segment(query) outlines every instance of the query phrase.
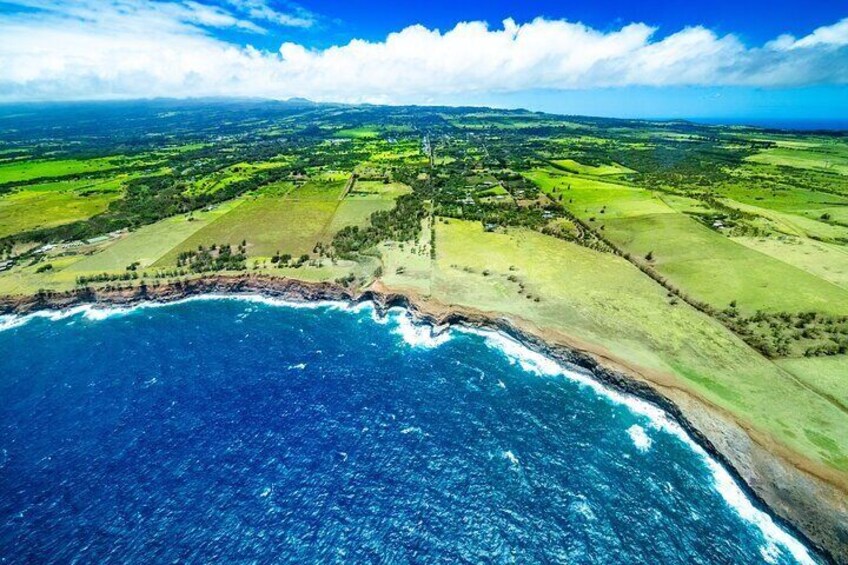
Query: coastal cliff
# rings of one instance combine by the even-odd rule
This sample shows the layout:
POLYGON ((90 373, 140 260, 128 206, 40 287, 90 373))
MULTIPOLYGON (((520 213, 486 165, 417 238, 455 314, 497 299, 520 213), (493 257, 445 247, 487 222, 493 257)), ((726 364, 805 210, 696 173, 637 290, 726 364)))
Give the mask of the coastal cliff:
POLYGON ((168 302, 202 294, 252 293, 296 301, 336 300, 353 302, 372 301, 380 311, 396 306, 404 307, 422 320, 437 327, 460 324, 500 331, 563 363, 581 368, 615 389, 639 396, 660 406, 670 414, 709 452, 735 473, 754 496, 812 544, 836 562, 848 563, 848 478, 803 459, 759 432, 746 426, 722 410, 660 375, 644 372, 612 354, 512 317, 439 303, 412 293, 389 288, 377 282, 364 291, 353 291, 333 283, 309 283, 297 280, 245 275, 241 276, 214 276, 152 287, 144 286, 118 290, 83 289, 71 292, 0 298, 0 313, 24 314, 47 309, 64 309, 83 304, 101 304, 111 306, 129 306, 144 301, 168 302))

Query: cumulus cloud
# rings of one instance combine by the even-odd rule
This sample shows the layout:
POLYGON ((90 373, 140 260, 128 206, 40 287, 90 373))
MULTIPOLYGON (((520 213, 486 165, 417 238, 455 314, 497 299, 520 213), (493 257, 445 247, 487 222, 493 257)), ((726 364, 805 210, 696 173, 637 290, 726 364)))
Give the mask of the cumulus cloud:
POLYGON ((820 27, 801 39, 797 39, 793 36, 788 34, 780 36, 779 38, 768 44, 771 48, 779 50, 787 50, 820 47, 840 47, 848 45, 848 17, 833 25, 820 27))
POLYGON ((30 99, 115 98, 159 96, 254 96, 274 98, 303 97, 324 101, 402 103, 426 102, 475 93, 514 92, 531 89, 584 89, 625 86, 737 85, 770 87, 848 83, 848 19, 816 30, 801 38, 782 36, 761 46, 746 46, 735 35, 721 35, 702 27, 689 27, 659 38, 657 28, 636 22, 611 31, 600 31, 572 21, 539 19, 520 24, 508 19, 495 28, 483 22, 463 22, 444 32, 414 24, 377 42, 358 40, 322 50, 284 41, 276 53, 229 43, 217 37, 209 28, 233 28, 262 34, 267 24, 309 26, 315 17, 292 3, 286 12, 274 8, 265 0, 230 0, 216 7, 194 1, 146 2, 139 0, 83 0, 58 4, 44 0, 12 0, 43 11, 36 17, 28 11, 0 15, 0 98, 11 100, 30 99))

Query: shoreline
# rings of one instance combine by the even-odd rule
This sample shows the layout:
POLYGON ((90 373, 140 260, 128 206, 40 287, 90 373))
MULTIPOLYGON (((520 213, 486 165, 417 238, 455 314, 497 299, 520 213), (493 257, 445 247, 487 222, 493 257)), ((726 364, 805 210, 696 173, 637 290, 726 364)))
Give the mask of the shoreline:
POLYGON ((84 305, 101 305, 111 307, 131 307, 143 303, 170 303, 202 295, 237 295, 252 294, 295 302, 331 301, 352 304, 372 303, 379 316, 396 307, 403 308, 417 320, 437 329, 458 326, 502 333, 520 344, 565 366, 588 372, 593 379, 617 392, 633 396, 659 408, 711 457, 722 466, 757 507, 766 510, 779 526, 826 559, 838 563, 848 563, 848 483, 834 471, 827 473, 750 429, 726 413, 670 382, 647 375, 611 354, 588 346, 561 334, 551 335, 543 330, 502 315, 442 304, 418 296, 414 293, 388 289, 378 282, 361 291, 353 291, 332 282, 307 282, 294 279, 249 275, 213 275, 154 287, 142 286, 119 290, 84 289, 38 295, 0 297, 0 314, 25 315, 47 310, 60 311, 84 305))

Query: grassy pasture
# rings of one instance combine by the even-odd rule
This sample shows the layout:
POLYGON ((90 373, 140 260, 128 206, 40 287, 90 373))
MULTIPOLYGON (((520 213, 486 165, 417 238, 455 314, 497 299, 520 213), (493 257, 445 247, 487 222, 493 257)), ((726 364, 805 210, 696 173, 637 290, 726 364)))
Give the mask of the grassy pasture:
MULTIPOLYGON (((836 314, 848 312, 848 294, 844 289, 792 265, 733 241, 676 210, 657 194, 648 190, 605 182, 548 169, 537 169, 525 175, 556 201, 560 202, 573 213, 599 230, 613 243, 640 259, 652 253, 652 266, 675 286, 694 297, 722 309, 735 299, 743 311, 798 311, 816 310, 836 314)), ((680 207, 684 201, 679 198, 673 202, 680 207)))
POLYGON ((74 286, 77 273, 70 272, 68 268, 80 260, 83 256, 77 255, 50 258, 48 262, 53 266, 53 271, 46 273, 37 273, 37 269, 44 264, 18 266, 0 276, 0 293, 7 295, 23 295, 36 293, 39 289, 66 290, 74 286))
POLYGON ((599 221, 615 217, 628 217, 656 213, 675 213, 674 209, 669 206, 657 195, 649 191, 624 184, 606 182, 602 180, 577 176, 550 169, 537 169, 526 174, 527 178, 533 182, 547 195, 567 208, 580 218, 586 220, 594 217, 599 221))
POLYGON ((307 201, 311 200, 322 201, 337 201, 342 197, 347 180, 339 180, 333 179, 329 180, 319 179, 310 180, 302 185, 297 187, 289 193, 288 198, 292 200, 307 201))
POLYGON ((775 223, 776 228, 780 231, 787 234, 821 239, 826 241, 831 240, 848 239, 848 227, 828 223, 802 215, 784 212, 743 203, 729 199, 721 199, 725 205, 743 212, 754 214, 770 220, 775 223))
POLYGON ((848 175, 848 147, 841 145, 833 145, 831 146, 820 146, 813 148, 778 147, 767 149, 746 159, 752 162, 761 163, 778 166, 783 166, 804 169, 814 169, 848 175))
POLYGON ((654 267, 675 285, 696 298, 707 302, 718 308, 724 308, 735 299, 741 310, 751 312, 758 310, 795 312, 813 310, 840 315, 848 310, 848 291, 797 268, 740 244, 681 214, 655 214, 621 219, 612 219, 605 222, 606 237, 641 259, 652 252, 654 267))
POLYGON ((526 230, 509 230, 505 233, 485 232, 479 223, 450 220, 448 224, 436 221, 436 259, 428 269, 422 267, 428 256, 395 246, 383 248, 385 281, 390 287, 415 289, 444 303, 509 314, 555 336, 564 335, 576 341, 599 346, 640 369, 669 375, 671 386, 682 385, 799 452, 840 470, 848 469, 848 455, 843 437, 848 437, 848 422, 839 408, 823 396, 803 386, 776 365, 758 355, 717 322, 681 303, 671 306, 665 292, 622 258, 526 230), (524 293, 519 295, 519 283, 524 285, 524 293))
POLYGON ((818 221, 826 214, 828 219, 848 223, 848 197, 830 193, 816 191, 796 186, 784 185, 778 190, 763 186, 759 183, 749 181, 744 183, 731 183, 723 187, 719 192, 724 197, 743 204, 795 215, 818 221))
POLYGON ((777 364, 794 375, 798 379, 814 389, 834 398, 844 406, 848 406, 848 356, 832 356, 830 357, 802 358, 777 360, 777 364))
POLYGON ((368 225, 371 214, 378 211, 387 210, 391 209, 394 205, 393 199, 378 199, 374 198, 366 199, 356 199, 346 198, 340 202, 327 229, 327 234, 334 234, 341 229, 347 226, 358 226, 362 227, 368 225))
POLYGON ((248 179, 258 172, 269 169, 277 168, 285 165, 284 163, 270 162, 262 162, 260 163, 240 163, 233 165, 209 175, 198 181, 190 188, 184 192, 189 195, 195 195, 211 193, 221 190, 233 183, 248 179))
POLYGON ((750 248, 803 270, 844 289, 848 290, 848 248, 801 237, 772 237, 767 238, 747 237, 734 237, 733 240, 750 248))
POLYGON ((198 231, 229 212, 238 205, 240 201, 229 201, 218 206, 212 210, 199 212, 192 215, 190 219, 184 215, 176 216, 145 226, 106 246, 100 251, 84 258, 70 267, 69 271, 79 274, 94 274, 115 271, 122 271, 133 262, 140 261, 142 269, 150 267, 175 247, 198 231))
POLYGON ((380 181, 357 180, 346 199, 393 199, 405 194, 411 193, 411 189, 406 185, 396 182, 384 183, 380 181))
POLYGON ((111 190, 96 192, 83 196, 72 190, 47 190, 43 186, 39 189, 17 191, 0 197, 0 237, 41 228, 56 226, 88 218, 106 210, 110 202, 120 197, 120 192, 111 190))
POLYGON ((372 212, 391 208, 395 197, 406 187, 399 185, 377 183, 364 185, 365 196, 349 196, 341 200, 349 176, 342 174, 333 174, 317 179, 313 179, 300 186, 295 186, 290 183, 279 183, 273 188, 264 188, 256 194, 241 199, 228 211, 188 237, 156 262, 156 266, 172 266, 180 252, 195 249, 200 245, 225 244, 237 245, 245 239, 248 243, 248 255, 255 257, 271 257, 278 251, 296 256, 310 253, 318 242, 328 243, 336 231, 348 225, 365 225, 372 212))
POLYGON ((339 130, 334 133, 334 137, 340 138, 361 139, 370 139, 379 137, 381 131, 376 128, 372 127, 358 127, 354 128, 347 128, 339 130))
POLYGON ((172 266, 180 252, 195 249, 200 245, 208 247, 214 244, 229 244, 236 246, 243 240, 249 241, 248 254, 252 256, 272 257, 277 251, 298 255, 311 252, 316 243, 324 238, 326 230, 339 204, 337 200, 294 200, 260 195, 246 198, 231 210, 192 235, 157 262, 156 266, 172 266))
POLYGON ((617 175, 633 173, 633 170, 616 163, 607 164, 607 165, 594 166, 582 164, 572 159, 553 160, 551 163, 556 167, 572 173, 586 175, 596 176, 617 175))
POLYGON ((0 165, 0 183, 15 182, 21 182, 44 178, 59 177, 97 172, 115 169, 120 165, 121 156, 80 160, 76 159, 60 160, 29 160, 9 163, 0 165))

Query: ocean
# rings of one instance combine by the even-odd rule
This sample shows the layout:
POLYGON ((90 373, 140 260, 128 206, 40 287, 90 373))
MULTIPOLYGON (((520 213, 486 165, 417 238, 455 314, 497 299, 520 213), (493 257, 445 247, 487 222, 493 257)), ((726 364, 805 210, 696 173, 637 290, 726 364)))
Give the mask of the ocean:
POLYGON ((657 406, 609 389, 578 369, 561 366, 502 334, 456 327, 436 334, 399 308, 380 318, 370 305, 290 304, 257 297, 205 297, 165 305, 151 304, 124 310, 89 307, 0 319, 0 563, 103 563, 221 562, 374 563, 802 563, 819 559, 748 496, 733 478, 657 406))

